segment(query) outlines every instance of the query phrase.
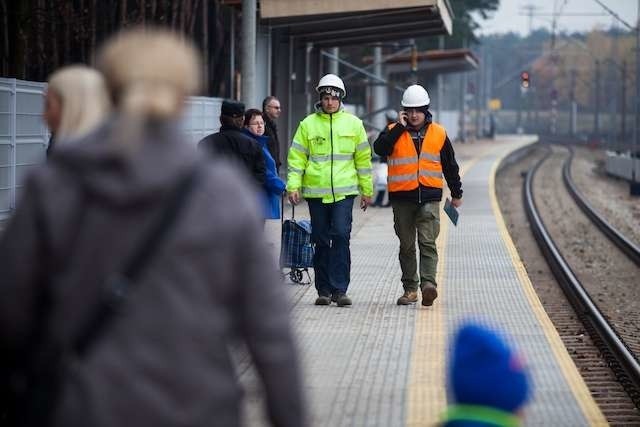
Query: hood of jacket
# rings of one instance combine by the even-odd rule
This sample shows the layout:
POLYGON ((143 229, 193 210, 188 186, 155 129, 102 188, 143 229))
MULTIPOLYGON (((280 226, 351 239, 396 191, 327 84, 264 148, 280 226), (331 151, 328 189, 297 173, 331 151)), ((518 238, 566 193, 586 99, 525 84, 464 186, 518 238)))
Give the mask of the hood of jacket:
POLYGON ((197 162, 197 150, 185 149, 186 140, 177 123, 138 123, 119 117, 112 117, 107 122, 91 133, 71 144, 57 146, 48 162, 54 168, 59 167, 70 172, 73 176, 73 180, 79 182, 88 195, 96 197, 105 203, 119 206, 131 204, 158 197, 171 189, 178 178, 197 162))
MULTIPOLYGON (((321 115, 325 116, 328 118, 330 114, 325 112, 322 108, 321 103, 321 101, 318 101, 318 102, 314 104, 314 112, 321 115)), ((339 109, 334 113, 332 113, 333 115, 344 112, 344 106, 342 102, 341 101, 339 109)))

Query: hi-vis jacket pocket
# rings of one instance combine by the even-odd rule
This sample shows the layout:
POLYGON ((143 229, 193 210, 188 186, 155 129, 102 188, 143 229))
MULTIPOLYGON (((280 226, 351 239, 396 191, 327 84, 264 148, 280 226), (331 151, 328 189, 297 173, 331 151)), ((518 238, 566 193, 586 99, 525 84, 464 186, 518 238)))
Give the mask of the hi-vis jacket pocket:
POLYGON ((308 139, 309 143, 310 153, 313 154, 327 154, 331 152, 330 142, 328 139, 322 136, 310 136, 308 139))

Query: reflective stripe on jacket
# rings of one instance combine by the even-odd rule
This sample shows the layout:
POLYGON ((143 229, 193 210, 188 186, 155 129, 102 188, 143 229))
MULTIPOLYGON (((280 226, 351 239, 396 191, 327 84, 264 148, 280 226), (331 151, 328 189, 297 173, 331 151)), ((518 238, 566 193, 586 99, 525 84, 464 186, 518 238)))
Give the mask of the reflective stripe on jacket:
POLYGON ((361 119, 341 110, 332 114, 321 112, 314 113, 306 117, 299 125, 288 153, 287 191, 301 191, 304 198, 322 198, 324 203, 331 203, 343 200, 346 196, 360 194, 370 197, 373 193, 371 150, 361 119))
POLYGON ((440 158, 440 152, 446 140, 446 131, 441 125, 432 122, 428 127, 421 145, 419 156, 409 131, 405 131, 396 142, 392 153, 388 158, 388 188, 389 192, 415 190, 420 184, 424 186, 443 189, 443 183, 442 166, 440 158))

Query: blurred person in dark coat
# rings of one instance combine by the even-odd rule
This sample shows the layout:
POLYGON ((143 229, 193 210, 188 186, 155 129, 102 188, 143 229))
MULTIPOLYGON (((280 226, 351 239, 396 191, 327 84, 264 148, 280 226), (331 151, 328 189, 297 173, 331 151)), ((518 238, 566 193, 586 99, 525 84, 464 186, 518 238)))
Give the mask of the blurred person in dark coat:
POLYGON ((268 417, 273 425, 297 427, 306 425, 299 363, 289 322, 288 309, 277 272, 263 238, 260 210, 246 178, 221 161, 204 166, 179 130, 178 118, 184 107, 184 97, 197 92, 200 67, 195 49, 182 37, 161 30, 127 31, 108 41, 97 57, 98 67, 104 74, 117 113, 80 143, 58 147, 47 164, 28 176, 18 208, 0 239, 0 353, 3 380, 13 374, 6 369, 19 364, 38 343, 31 341, 34 329, 44 324, 44 338, 62 346, 73 341, 101 300, 105 278, 120 270, 153 221, 165 210, 167 200, 183 177, 197 170, 196 181, 161 246, 153 249, 154 253, 136 285, 92 348, 82 356, 70 351, 56 405, 46 424, 61 426, 240 426, 241 390, 229 350, 231 344, 244 342, 265 388, 268 417), (46 319, 38 318, 42 301, 47 301, 46 319), (166 52, 171 52, 172 61, 166 62, 166 52))
POLYGON ((254 182, 259 190, 263 187, 266 179, 265 162, 261 147, 255 140, 243 133, 245 107, 243 103, 230 100, 224 100, 221 107, 220 121, 221 125, 219 132, 207 136, 198 143, 198 148, 208 153, 213 157, 223 157, 243 165, 246 172, 252 176, 254 182))

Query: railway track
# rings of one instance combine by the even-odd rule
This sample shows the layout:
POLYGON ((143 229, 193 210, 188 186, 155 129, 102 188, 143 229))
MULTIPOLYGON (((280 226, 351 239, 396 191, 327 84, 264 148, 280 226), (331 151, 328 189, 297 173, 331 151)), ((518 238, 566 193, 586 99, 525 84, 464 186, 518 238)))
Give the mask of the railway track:
MULTIPOLYGON (((517 153, 521 158, 514 167, 529 170, 523 179, 522 209, 531 226, 529 239, 537 241, 543 255, 549 264, 548 270, 556 277, 554 284, 549 278, 538 285, 533 281, 550 316, 592 393, 611 425, 640 425, 640 415, 638 411, 640 400, 640 368, 636 359, 640 343, 629 330, 625 330, 623 320, 626 310, 623 306, 620 313, 616 313, 616 304, 607 301, 609 290, 624 285, 608 286, 606 291, 596 291, 598 280, 588 279, 590 273, 583 263, 597 255, 591 254, 587 242, 599 239, 592 247, 617 258, 626 258, 623 252, 611 243, 603 243, 604 234, 616 235, 610 231, 597 232, 590 218, 598 216, 573 183, 571 177, 570 154, 568 150, 560 148, 544 148, 539 146, 530 153, 517 153), (565 297, 552 293, 558 291, 549 289, 560 284, 565 297), (575 242, 577 235, 585 238, 581 249, 575 242), (581 214, 581 209, 586 209, 588 213, 581 214), (574 202, 573 195, 581 198, 574 202), (553 238, 560 240, 559 245, 553 238)), ((531 266, 540 264, 540 260, 531 261, 522 257, 528 270, 531 266)), ((604 219, 598 227, 616 231, 604 219)), ((635 261, 621 261, 629 263, 638 270, 635 261)), ((629 296, 618 296, 616 301, 625 300, 629 296)), ((540 257, 539 253, 527 255, 540 257)), ((513 226, 514 220, 508 220, 513 226)))

